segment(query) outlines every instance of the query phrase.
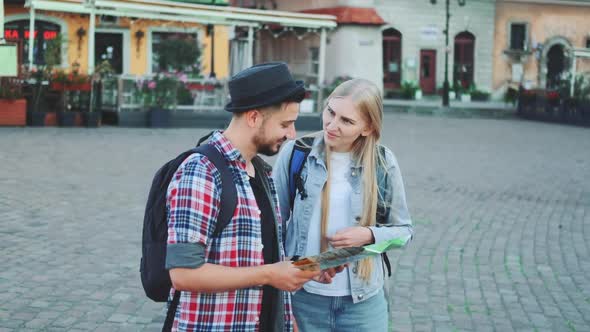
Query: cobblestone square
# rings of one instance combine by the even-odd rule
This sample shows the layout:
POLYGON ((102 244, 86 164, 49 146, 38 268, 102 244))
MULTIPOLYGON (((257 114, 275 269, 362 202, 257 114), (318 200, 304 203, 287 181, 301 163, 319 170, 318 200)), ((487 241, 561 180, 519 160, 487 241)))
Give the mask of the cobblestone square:
MULTIPOLYGON (((392 253, 393 275, 390 281, 391 322, 394 331, 590 331, 590 129, 518 120, 465 119, 396 114, 386 114, 382 141, 394 150, 402 169, 410 208, 416 229, 416 238, 406 250, 392 253)), ((143 293, 139 277, 139 260, 141 253, 141 230, 144 207, 153 174, 160 165, 193 144, 209 130, 198 129, 171 129, 163 130, 104 127, 96 129, 74 128, 0 128, 0 331, 160 331, 164 316, 163 305, 151 302, 143 293)))

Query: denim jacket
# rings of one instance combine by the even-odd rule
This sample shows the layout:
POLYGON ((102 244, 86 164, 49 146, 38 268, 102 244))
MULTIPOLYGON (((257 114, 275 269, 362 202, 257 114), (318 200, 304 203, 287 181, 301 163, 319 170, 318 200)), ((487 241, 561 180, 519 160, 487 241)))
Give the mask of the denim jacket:
MULTIPOLYGON (((287 256, 305 256, 306 252, 309 224, 314 210, 321 200, 321 192, 328 176, 325 161, 323 135, 315 138, 310 152, 301 173, 307 196, 304 200, 297 192, 294 202, 293 210, 291 213, 289 198, 289 160, 295 141, 288 142, 280 152, 273 169, 273 177, 278 194, 281 216, 284 223, 283 228, 285 240, 285 248, 287 256)), ((411 236, 413 232, 412 224, 406 202, 405 192, 401 175, 395 156, 389 149, 385 148, 385 161, 387 168, 387 176, 378 178, 378 186, 388 186, 385 197, 387 205, 385 216, 380 217, 376 225, 370 227, 376 243, 394 238, 411 236)), ((351 292, 354 303, 361 302, 377 294, 384 285, 385 270, 380 256, 374 258, 374 268, 369 283, 362 279, 357 273, 357 263, 353 265, 342 273, 348 273, 351 281, 351 292)), ((363 209, 362 178, 362 166, 352 162, 349 179, 352 189, 351 210, 353 214, 351 218, 351 225, 360 223, 363 209)))

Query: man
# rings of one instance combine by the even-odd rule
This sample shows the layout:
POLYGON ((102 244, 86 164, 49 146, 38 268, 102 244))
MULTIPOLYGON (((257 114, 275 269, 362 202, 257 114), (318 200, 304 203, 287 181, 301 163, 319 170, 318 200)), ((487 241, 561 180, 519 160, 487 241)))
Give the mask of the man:
MULTIPOLYGON (((168 238, 166 268, 169 269, 174 291, 182 291, 172 330, 195 331, 290 331, 293 327, 289 292, 300 289, 305 282, 320 276, 320 271, 302 271, 294 267, 284 256, 279 208, 275 188, 269 175, 270 169, 256 154, 275 155, 282 143, 296 136, 294 125, 305 90, 301 81, 294 81, 285 63, 266 63, 249 68, 239 73, 228 82, 231 102, 226 105, 226 111, 234 112, 232 119, 225 132, 215 132, 209 142, 217 148, 225 158, 233 175, 238 197, 238 204, 231 221, 216 239, 212 236, 221 204, 221 185, 220 174, 210 160, 199 154, 192 154, 181 164, 169 185, 167 195, 168 223, 168 238)), ((331 277, 324 274, 322 278, 329 281, 331 277)))

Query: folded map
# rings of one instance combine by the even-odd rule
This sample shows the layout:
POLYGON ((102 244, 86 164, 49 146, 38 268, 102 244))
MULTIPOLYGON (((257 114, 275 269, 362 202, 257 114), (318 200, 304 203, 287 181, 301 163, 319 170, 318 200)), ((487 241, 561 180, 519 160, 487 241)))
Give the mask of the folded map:
POLYGON ((293 262, 295 266, 303 270, 310 270, 325 269, 342 265, 348 263, 354 262, 361 259, 375 256, 392 249, 400 248, 404 247, 409 240, 411 236, 406 236, 408 237, 394 239, 360 247, 351 247, 335 249, 313 256, 304 257, 293 262))

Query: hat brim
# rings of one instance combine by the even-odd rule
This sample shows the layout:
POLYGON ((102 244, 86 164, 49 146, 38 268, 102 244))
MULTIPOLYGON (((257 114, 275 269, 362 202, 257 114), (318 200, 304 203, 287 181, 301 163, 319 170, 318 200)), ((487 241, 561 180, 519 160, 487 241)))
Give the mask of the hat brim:
POLYGON ((243 112, 254 109, 270 106, 281 102, 299 94, 304 95, 306 91, 304 86, 304 82, 299 80, 300 81, 295 81, 296 86, 295 87, 280 94, 278 94, 270 98, 267 98, 263 101, 259 103, 248 105, 233 106, 231 101, 225 105, 225 111, 236 113, 237 112, 243 112))

